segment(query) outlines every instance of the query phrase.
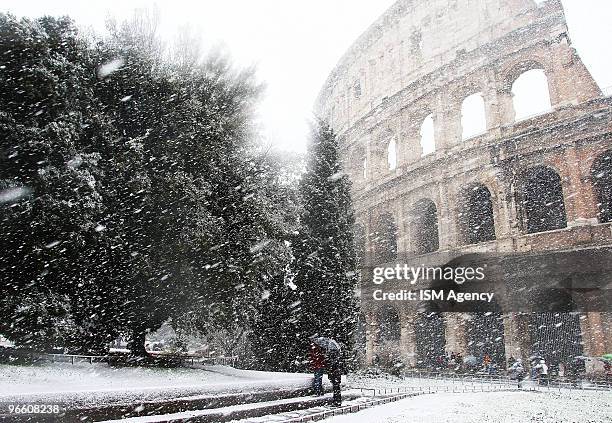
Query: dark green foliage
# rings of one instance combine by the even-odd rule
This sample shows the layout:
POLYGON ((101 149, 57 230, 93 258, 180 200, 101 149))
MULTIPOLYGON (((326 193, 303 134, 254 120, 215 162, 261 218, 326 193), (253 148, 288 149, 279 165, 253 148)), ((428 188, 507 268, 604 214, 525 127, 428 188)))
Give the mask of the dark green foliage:
POLYGON ((214 324, 247 325, 256 312, 264 281, 285 269, 283 234, 274 218, 274 185, 266 185, 268 174, 251 142, 251 112, 260 89, 253 79, 253 71, 236 72, 225 58, 214 55, 186 67, 164 59, 150 25, 109 25, 109 38, 94 43, 83 41, 69 19, 43 18, 33 21, 0 14, 0 154, 0 189, 5 197, 0 205, 0 282, 2 286, 0 332, 19 345, 39 349, 61 346, 72 351, 102 351, 119 333, 130 337, 134 354, 144 354, 144 335, 171 317, 202 316, 205 321, 195 322, 202 331, 214 324), (268 239, 279 248, 252 248, 268 239), (102 71, 107 64, 115 63, 112 73, 102 71), (282 262, 281 271, 273 267, 282 262))
POLYGON ((115 331, 109 331, 99 322, 104 316, 92 303, 105 310, 109 300, 104 279, 92 287, 92 276, 98 273, 107 252, 106 240, 96 230, 104 209, 98 183, 103 171, 99 166, 100 154, 89 147, 103 142, 111 130, 106 122, 97 115, 92 89, 96 79, 90 68, 90 53, 69 20, 45 18, 36 21, 20 20, 0 14, 0 53, 4 59, 0 73, 0 97, 2 106, 0 114, 0 181, 3 189, 10 187, 27 191, 28 195, 0 204, 2 215, 0 230, 2 240, 0 282, 6 295, 0 297, 2 313, 0 331, 19 340, 21 345, 44 349, 59 344, 69 346, 78 341, 92 347, 111 339, 115 331))
POLYGON ((306 353, 309 335, 317 335, 330 337, 342 343, 347 359, 351 360, 354 341, 354 333, 356 325, 356 308, 355 289, 358 278, 356 270, 356 257, 353 233, 354 218, 350 196, 350 183, 347 175, 341 173, 337 143, 334 133, 326 123, 320 121, 314 126, 308 153, 307 169, 300 183, 300 192, 303 205, 300 230, 294 241, 295 262, 294 266, 295 282, 299 296, 299 310, 296 314, 298 321, 300 335, 294 345, 293 356, 298 363, 306 353))

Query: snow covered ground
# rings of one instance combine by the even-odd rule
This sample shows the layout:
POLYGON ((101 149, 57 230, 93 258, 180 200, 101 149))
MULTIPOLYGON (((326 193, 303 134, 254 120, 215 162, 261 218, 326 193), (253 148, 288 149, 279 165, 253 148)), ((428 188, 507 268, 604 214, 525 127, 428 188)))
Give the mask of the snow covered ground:
POLYGON ((612 395, 608 392, 571 391, 563 392, 534 392, 516 391, 512 392, 444 393, 425 394, 368 409, 354 414, 329 418, 323 421, 333 423, 406 423, 482 423, 486 422, 513 423, 539 422, 544 423, 608 423, 612 421, 612 395))
POLYGON ((246 392, 265 390, 302 388, 310 386, 312 376, 308 374, 263 372, 239 370, 223 366, 204 366, 200 369, 184 368, 175 368, 111 367, 103 363, 79 363, 74 365, 67 363, 47 363, 43 365, 25 366, 0 365, 0 402, 22 400, 26 399, 30 401, 43 399, 57 403, 82 405, 130 401, 131 399, 142 401, 198 395, 246 392))

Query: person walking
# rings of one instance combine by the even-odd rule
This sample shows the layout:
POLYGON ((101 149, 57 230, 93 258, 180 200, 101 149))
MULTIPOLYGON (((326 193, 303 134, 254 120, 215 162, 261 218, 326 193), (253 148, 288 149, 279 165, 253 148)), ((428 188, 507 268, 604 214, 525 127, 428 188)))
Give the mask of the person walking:
POLYGON ((522 363, 522 361, 519 357, 519 359, 515 359, 511 366, 509 368, 509 373, 511 377, 517 380, 517 388, 520 389, 521 387, 521 383, 525 376, 525 370, 522 363))
POLYGON ((322 380, 326 365, 325 360, 324 352, 321 346, 317 345, 312 339, 309 348, 309 362, 310 368, 314 373, 314 377, 312 385, 313 394, 316 396, 323 396, 323 391, 322 380))
POLYGON ((322 337, 311 338, 311 342, 322 348, 324 357, 325 368, 329 379, 332 384, 333 394, 333 403, 336 407, 341 405, 341 377, 343 369, 340 344, 333 339, 322 337))
POLYGON ((537 374, 539 384, 544 386, 548 384, 548 367, 544 359, 541 359, 537 365, 535 367, 537 374))

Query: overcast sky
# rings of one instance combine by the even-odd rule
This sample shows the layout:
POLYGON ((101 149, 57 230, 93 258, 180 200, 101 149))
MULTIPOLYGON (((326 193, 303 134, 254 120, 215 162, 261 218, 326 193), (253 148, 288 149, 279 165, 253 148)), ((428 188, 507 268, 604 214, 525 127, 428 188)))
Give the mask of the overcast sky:
MULTIPOLYGON (((135 0, 80 1, 72 0, 3 0, 0 8, 19 16, 70 15, 81 25, 90 26, 99 31, 103 31, 105 18, 109 13, 119 19, 129 16, 134 8, 157 6, 160 11, 163 38, 173 39, 177 27, 187 24, 200 30, 207 46, 224 45, 238 64, 245 65, 257 64, 259 78, 267 84, 267 91, 260 108, 260 118, 264 136, 267 141, 283 149, 303 151, 307 135, 307 121, 310 117, 313 103, 325 79, 343 53, 360 34, 396 0, 311 0, 307 1, 287 0, 159 0, 155 1, 135 0)), ((565 6, 572 39, 581 56, 602 88, 612 86, 612 61, 609 44, 612 39, 612 0, 561 0, 565 6)))

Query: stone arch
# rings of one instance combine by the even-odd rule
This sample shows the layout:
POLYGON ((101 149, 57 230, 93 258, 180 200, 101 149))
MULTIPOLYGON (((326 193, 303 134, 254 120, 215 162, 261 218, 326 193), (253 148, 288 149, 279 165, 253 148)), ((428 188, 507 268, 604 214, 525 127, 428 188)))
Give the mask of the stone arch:
POLYGON ((551 70, 546 65, 545 61, 540 57, 533 56, 535 57, 525 58, 517 62, 512 63, 509 67, 507 67, 503 74, 503 84, 501 88, 503 92, 512 93, 512 87, 518 78, 525 73, 532 70, 541 70, 545 73, 547 77, 551 74, 551 70))
POLYGON ((375 177, 380 177, 385 175, 392 171, 389 160, 390 147, 392 144, 395 151, 395 166, 397 166, 399 156, 398 151, 398 147, 394 133, 389 129, 385 129, 376 137, 370 146, 370 153, 368 166, 369 170, 369 174, 375 177))
POLYGON ((486 132, 487 126, 486 110, 484 98, 482 92, 475 92, 465 97, 461 104, 461 123, 462 133, 461 135, 462 141, 486 132))
POLYGON ((378 314, 379 330, 377 334, 377 341, 379 344, 386 343, 390 343, 399 346, 399 342, 401 337, 401 327, 399 315, 396 309, 391 306, 385 305, 387 306, 382 307, 378 314))
POLYGON ((383 212, 374 218, 372 223, 370 237, 373 263, 374 265, 386 263, 396 260, 398 251, 397 243, 398 231, 395 219, 391 213, 383 212))
POLYGON ((496 239, 495 223, 492 196, 490 191, 484 184, 478 183, 474 183, 461 190, 460 194, 458 215, 459 219, 459 230, 462 242, 465 244, 474 244, 494 240, 496 239))
POLYGON ((423 254, 437 251, 439 247, 439 235, 437 209, 436 204, 430 199, 425 198, 416 202, 413 207, 410 221, 411 231, 411 235, 413 250, 416 254, 423 254))
POLYGON ((469 354, 481 359, 487 355, 491 358, 492 362, 500 366, 505 366, 505 346, 503 314, 499 311, 490 311, 486 312, 474 312, 467 315, 466 334, 468 343, 467 348, 469 354))
POLYGON ((528 59, 515 64, 506 74, 504 87, 506 91, 512 94, 512 103, 514 111, 514 117, 515 121, 523 120, 533 116, 545 113, 551 110, 552 106, 552 93, 550 77, 551 73, 541 61, 533 59, 528 59))
POLYGON ((528 317, 528 335, 531 342, 531 354, 543 357, 552 371, 557 370, 560 364, 567 365, 575 356, 582 355, 584 350, 580 320, 580 315, 576 311, 576 305, 569 291, 557 290, 553 292, 549 290, 540 294, 545 296, 539 300, 536 296, 533 300, 538 304, 547 304, 550 311, 541 311, 530 313, 528 317))
POLYGON ((435 142, 435 128, 434 117, 433 113, 428 113, 422 121, 420 126, 419 133, 419 137, 421 149, 421 157, 434 153, 436 149, 435 142))
POLYGON ((378 326, 376 330, 375 343, 376 344, 375 363, 387 368, 393 368, 401 359, 400 343, 401 339, 401 321, 397 310, 391 306, 386 304, 378 310, 377 315, 378 326))
POLYGON ((522 218, 523 229, 527 233, 536 233, 559 229, 567 227, 567 218, 563 194, 563 190, 559 174, 554 170, 547 166, 541 165, 529 169, 524 172, 520 181, 520 190, 519 213, 522 218))
POLYGON ((591 180, 597 201, 598 211, 598 222, 603 223, 612 222, 612 150, 608 150, 600 155, 595 159, 591 168, 591 180))

